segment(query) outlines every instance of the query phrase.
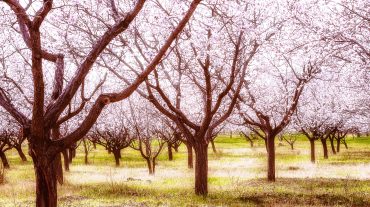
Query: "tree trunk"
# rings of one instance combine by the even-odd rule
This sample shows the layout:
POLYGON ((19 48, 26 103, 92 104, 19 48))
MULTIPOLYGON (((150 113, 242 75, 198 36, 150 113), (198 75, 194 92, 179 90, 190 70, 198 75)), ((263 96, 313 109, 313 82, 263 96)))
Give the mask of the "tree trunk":
POLYGON ((17 151, 22 161, 25 162, 27 161, 27 159, 25 155, 22 150, 21 146, 18 146, 14 148, 17 150, 17 151))
POLYGON ((267 139, 264 139, 265 146, 267 153, 269 151, 268 146, 267 139))
POLYGON ((254 147, 254 143, 252 139, 250 138, 248 138, 249 144, 250 142, 250 147, 253 148, 254 147))
POLYGON ((179 145, 175 144, 175 146, 173 147, 176 153, 177 152, 178 152, 179 145))
POLYGON ((113 152, 115 160, 115 163, 117 167, 120 166, 120 150, 114 150, 113 152))
POLYGON ((187 151, 188 155, 187 164, 188 162, 188 167, 189 169, 193 169, 193 148, 190 143, 186 143, 187 151))
POLYGON ((329 141, 330 139, 330 143, 333 155, 334 154, 336 154, 336 151, 334 145, 334 138, 330 138, 329 141))
POLYGON ((167 143, 168 153, 168 157, 169 161, 172 161, 173 160, 173 156, 172 147, 170 143, 167 143))
POLYGON ((85 165, 88 165, 89 164, 88 157, 88 153, 85 153, 84 160, 85 165))
POLYGON ((207 148, 208 150, 208 145, 203 143, 196 143, 194 147, 195 155, 195 194, 197 195, 206 196, 208 193, 208 155, 207 148))
POLYGON ((340 143, 341 145, 340 141, 342 140, 338 139, 336 140, 337 142, 337 149, 336 150, 339 154, 340 150, 340 143))
POLYGON ((268 152, 267 150, 268 156, 268 170, 267 177, 268 181, 272 181, 273 182, 276 180, 275 175, 275 144, 274 140, 276 138, 272 136, 268 136, 267 139, 267 144, 268 152))
POLYGON ((308 140, 310 141, 310 147, 311 151, 310 149, 311 155, 311 162, 314 163, 315 163, 315 140, 313 139, 308 140))
POLYGON ((342 141, 346 149, 348 149, 348 147, 345 139, 342 140, 344 141, 342 141))
POLYGON ((36 206, 39 207, 56 207, 57 205, 57 186, 56 177, 54 169, 46 164, 46 166, 40 162, 36 160, 34 160, 34 164, 36 179, 36 206))
POLYGON ((64 167, 65 171, 69 171, 69 160, 68 151, 67 150, 63 150, 62 152, 64 163, 64 167))
POLYGON ((217 154, 217 152, 214 141, 213 139, 211 142, 213 153, 217 154))
POLYGON ((154 173, 154 167, 152 161, 151 162, 150 158, 145 158, 147 162, 147 165, 150 176, 151 175, 155 174, 154 173))
POLYGON ((88 163, 88 153, 89 153, 87 144, 85 139, 83 140, 84 152, 84 162, 86 166, 88 163))
POLYGON ((3 164, 4 168, 9 169, 10 167, 6 156, 4 152, 2 151, 0 151, 0 157, 3 164))
POLYGON ((327 146, 326 139, 321 139, 321 142, 323 147, 324 159, 328 159, 328 151, 327 146))
POLYGON ((74 150, 71 148, 68 149, 69 153, 68 151, 69 159, 69 163, 71 164, 74 157, 73 155, 74 151, 73 153, 74 150))
POLYGON ((294 143, 289 143, 290 147, 291 145, 291 150, 294 150, 294 143))

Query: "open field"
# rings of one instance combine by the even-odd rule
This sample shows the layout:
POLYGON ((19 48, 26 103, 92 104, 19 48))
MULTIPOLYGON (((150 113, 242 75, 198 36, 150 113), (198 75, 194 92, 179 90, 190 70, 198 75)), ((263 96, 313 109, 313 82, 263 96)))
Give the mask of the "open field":
MULTIPOLYGON (((219 136, 216 140, 218 154, 214 154, 209 148, 209 196, 205 198, 195 196, 193 192, 193 171, 187 168, 185 147, 181 146, 179 152, 174 154, 174 161, 168 161, 165 149, 159 158, 155 176, 149 176, 147 171, 146 164, 138 152, 131 149, 123 149, 121 167, 115 167, 113 157, 100 147, 92 152, 89 157, 91 164, 83 165, 83 149, 78 149, 77 157, 73 161, 70 172, 65 173, 65 184, 59 187, 59 206, 370 206, 370 137, 354 138, 347 138, 349 149, 341 148, 341 152, 336 155, 330 154, 328 160, 322 160, 321 144, 317 141, 316 152, 318 160, 317 164, 311 164, 309 154, 309 142, 300 136, 295 145, 295 150, 291 150, 288 144, 276 141, 277 151, 277 183, 269 183, 265 181, 266 167, 266 153, 263 143, 259 142, 255 148, 250 148, 249 143, 238 137, 219 136)), ((7 153, 12 168, 6 172, 6 182, 0 186, 0 206, 34 206, 34 174, 31 161, 22 164, 15 150, 7 153)))

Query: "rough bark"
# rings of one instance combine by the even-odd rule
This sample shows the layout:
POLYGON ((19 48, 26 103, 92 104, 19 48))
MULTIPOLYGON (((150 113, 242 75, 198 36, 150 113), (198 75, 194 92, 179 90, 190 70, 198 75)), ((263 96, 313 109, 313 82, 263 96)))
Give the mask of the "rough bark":
POLYGON ((51 167, 38 165, 35 162, 34 168, 35 166, 36 184, 36 206, 39 207, 56 207, 57 205, 57 186, 56 177, 51 167))
POLYGON ((7 169, 11 167, 10 166, 6 156, 4 152, 0 151, 0 157, 4 167, 5 168, 7 169))
POLYGON ((208 194, 208 155, 207 148, 208 150, 208 145, 203 143, 198 143, 194 145, 195 157, 195 193, 196 195, 205 196, 208 194))

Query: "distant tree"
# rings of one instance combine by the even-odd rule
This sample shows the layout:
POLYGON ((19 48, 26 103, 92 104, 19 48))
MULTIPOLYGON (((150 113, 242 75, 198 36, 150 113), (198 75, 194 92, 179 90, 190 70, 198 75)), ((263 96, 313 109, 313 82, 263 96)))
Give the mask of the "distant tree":
MULTIPOLYGON (((40 1, 30 1, 27 5, 14 0, 5 0, 0 4, 8 6, 1 9, 1 16, 8 17, 1 20, 2 30, 8 32, 7 37, 11 40, 2 45, 9 51, 13 50, 12 45, 20 43, 22 39, 27 50, 18 50, 18 56, 14 55, 8 59, 15 74, 17 69, 17 62, 21 61, 27 69, 19 73, 25 76, 15 83, 24 91, 30 91, 30 101, 31 117, 26 116, 17 103, 12 102, 11 95, 0 87, 0 104, 23 128, 24 136, 28 139, 31 155, 34 165, 36 177, 36 206, 41 207, 45 206, 52 207, 57 206, 57 199, 56 168, 52 167, 60 165, 60 153, 84 137, 107 104, 123 100, 130 96, 145 79, 150 72, 154 70, 191 17, 201 0, 195 0, 191 2, 190 6, 183 10, 184 16, 172 30, 163 32, 169 37, 163 41, 159 51, 151 58, 144 71, 140 72, 135 80, 125 89, 119 89, 117 93, 108 93, 100 94, 91 107, 85 119, 79 123, 79 126, 65 137, 59 137, 57 125, 66 108, 73 100, 82 83, 86 80, 86 76, 92 71, 94 64, 111 42, 128 28, 135 21, 137 25, 142 20, 146 20, 148 16, 158 15, 158 12, 149 12, 154 10, 143 9, 147 13, 143 16, 138 14, 148 3, 144 0, 131 1, 120 9, 123 3, 117 6, 115 1, 85 1, 74 1, 68 2, 68 10, 64 2, 54 2, 50 0, 40 1), (63 46, 76 42, 86 51, 79 53, 69 53, 71 49, 62 54, 63 46), (69 58, 75 55, 80 55, 74 75, 67 74, 65 70, 75 63, 69 58), (80 25, 88 31, 94 30, 97 34, 94 39, 84 39, 82 31, 73 28, 81 28, 80 25), (54 79, 50 80, 46 77, 51 74, 54 69, 54 79), (16 21, 16 29, 11 29, 16 21), (62 87, 66 81, 66 87, 62 87), (45 71, 49 71, 47 76, 45 71), (27 81, 25 85, 23 81, 27 81)), ((66 121, 73 117, 77 114, 70 114, 66 121)), ((148 18, 155 22, 155 18, 148 18)), ((117 50, 124 47, 118 46, 117 50)))

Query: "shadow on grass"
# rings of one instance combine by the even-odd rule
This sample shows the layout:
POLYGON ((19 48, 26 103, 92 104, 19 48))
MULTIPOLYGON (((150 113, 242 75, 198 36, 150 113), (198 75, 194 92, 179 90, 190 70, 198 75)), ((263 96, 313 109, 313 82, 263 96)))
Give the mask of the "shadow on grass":
MULTIPOLYGON (((75 199, 104 199, 108 200, 115 199, 120 199, 123 203, 128 202, 135 202, 140 203, 144 202, 149 206, 155 206, 160 200, 164 206, 357 206, 361 207, 370 206, 370 197, 367 191, 370 187, 370 179, 365 181, 344 179, 328 179, 322 178, 314 179, 278 178, 275 183, 268 182, 264 179, 259 179, 245 180, 227 184, 221 188, 216 188, 211 185, 209 197, 203 197, 195 196, 192 188, 184 188, 165 185, 161 185, 157 183, 150 184, 141 182, 102 183, 83 185, 71 185, 72 188, 80 192, 81 196, 75 199)), ((67 200, 74 200, 74 198, 67 198, 67 200)))
POLYGON ((281 205, 296 206, 365 206, 370 206, 370 196, 367 191, 370 186, 370 180, 365 181, 345 179, 327 179, 323 178, 315 179, 278 178, 275 183, 270 183, 263 179, 259 179, 244 181, 238 184, 239 188, 244 188, 243 190, 239 190, 240 194, 237 198, 243 202, 252 203, 259 206, 281 205))

